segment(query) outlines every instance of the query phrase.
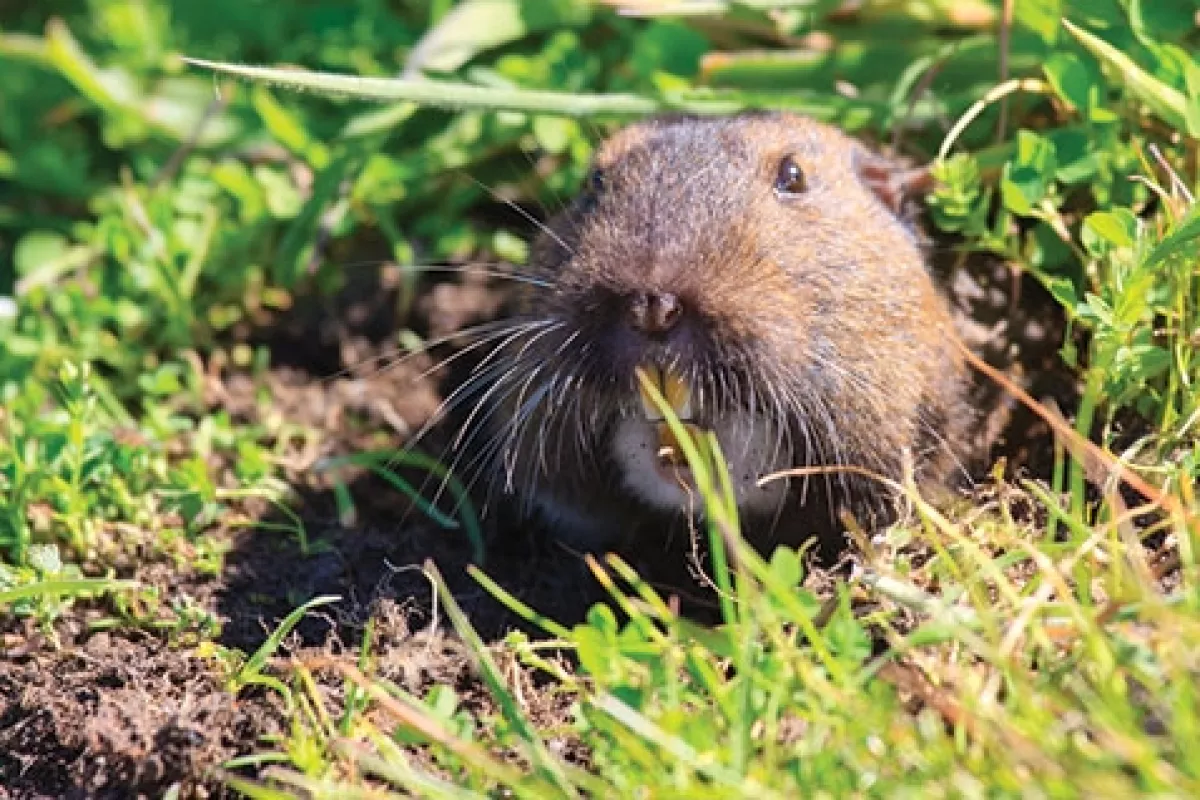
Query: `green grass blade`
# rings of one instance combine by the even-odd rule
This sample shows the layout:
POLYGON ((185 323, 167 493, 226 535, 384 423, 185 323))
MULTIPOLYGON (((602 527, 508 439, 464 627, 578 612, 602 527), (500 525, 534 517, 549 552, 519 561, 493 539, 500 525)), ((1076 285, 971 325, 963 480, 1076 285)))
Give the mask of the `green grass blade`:
POLYGON ((278 649, 284 639, 308 612, 314 608, 339 601, 341 597, 334 595, 324 595, 312 599, 292 611, 245 663, 234 678, 234 684, 238 686, 249 684, 260 678, 260 674, 267 662, 278 649))
POLYGON ((1190 129, 1188 122, 1187 99, 1184 94, 1162 82, 1142 68, 1127 55, 1106 41, 1064 19, 1061 25, 1096 58, 1110 68, 1111 77, 1126 87, 1134 97, 1141 101, 1164 121, 1195 138, 1200 132, 1190 129))
POLYGON ((662 110, 662 105, 654 100, 631 94, 581 94, 543 90, 503 89, 432 79, 374 78, 298 70, 225 63, 185 57, 187 63, 214 71, 297 91, 310 91, 330 96, 372 101, 397 102, 406 101, 458 110, 502 110, 580 116, 645 116, 662 110))
POLYGON ((401 449, 370 451, 357 453, 323 462, 321 470, 333 470, 348 464, 368 469, 397 489, 408 498, 427 516, 443 528, 454 530, 462 526, 472 545, 472 556, 476 563, 483 564, 485 555, 483 532, 479 517, 465 487, 441 462, 416 450, 401 449), (459 515, 458 521, 443 512, 422 496, 419 491, 392 469, 393 464, 422 470, 443 481, 455 502, 455 509, 459 515))
POLYGON ((489 653, 487 647, 459 606, 440 573, 431 562, 427 562, 426 570, 434 579, 440 597, 455 629, 468 645, 476 661, 480 674, 500 708, 504 717, 525 744, 526 753, 538 771, 565 797, 578 796, 559 760, 549 751, 538 732, 507 687, 503 674, 489 653))
POLYGON ((508 609, 526 621, 541 628, 554 637, 565 640, 570 640, 570 631, 549 617, 537 612, 521 601, 494 581, 485 573, 477 567, 472 565, 468 569, 468 573, 490 594, 503 604, 508 609))
POLYGON ((1184 218, 1174 225, 1170 232, 1159 241, 1147 255, 1145 259, 1145 267, 1154 266, 1171 257, 1184 251, 1190 246, 1194 245, 1200 237, 1200 204, 1192 206, 1184 218))
MULTIPOLYGON (((726 91, 703 88, 670 89, 657 98, 627 93, 584 93, 480 86, 462 82, 430 79, 376 78, 292 69, 226 63, 194 58, 183 58, 188 64, 252 81, 259 81, 286 89, 311 92, 337 98, 390 103, 409 102, 452 110, 507 111, 575 117, 639 118, 670 111, 709 115, 730 114, 745 110, 764 109, 800 113, 855 129, 891 115, 889 104, 808 91, 726 91)), ((914 125, 936 119, 941 110, 928 104, 917 103, 909 121, 914 125)))
POLYGON ((46 596, 76 596, 86 594, 127 590, 136 588, 140 585, 135 581, 81 578, 75 579, 48 580, 0 591, 0 605, 46 596))

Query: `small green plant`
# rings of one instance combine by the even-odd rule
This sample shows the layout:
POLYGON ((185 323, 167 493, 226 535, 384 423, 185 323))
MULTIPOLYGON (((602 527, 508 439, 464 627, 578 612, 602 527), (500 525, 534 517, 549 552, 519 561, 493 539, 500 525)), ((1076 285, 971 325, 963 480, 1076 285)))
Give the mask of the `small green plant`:
POLYGON ((341 599, 336 596, 318 596, 301 605, 288 614, 255 652, 247 657, 238 651, 208 642, 199 650, 201 655, 211 656, 224 665, 226 689, 235 695, 250 686, 264 686, 276 691, 286 699, 290 706, 293 694, 281 680, 265 673, 268 662, 306 614, 318 607, 335 603, 341 599))
POLYGON ((48 544, 30 545, 26 566, 16 568, 0 563, 0 603, 10 607, 14 615, 33 617, 45 629, 76 600, 106 593, 117 593, 135 589, 136 582, 83 577, 75 565, 62 563, 57 546, 48 544))

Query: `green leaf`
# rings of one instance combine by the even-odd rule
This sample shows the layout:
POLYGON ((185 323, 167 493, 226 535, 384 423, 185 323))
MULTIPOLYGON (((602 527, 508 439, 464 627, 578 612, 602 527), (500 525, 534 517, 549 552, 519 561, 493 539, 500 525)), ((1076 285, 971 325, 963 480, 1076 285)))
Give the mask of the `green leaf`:
POLYGON ((367 468, 400 491, 434 522, 447 529, 463 528, 473 547, 473 558, 478 565, 484 562, 484 538, 478 515, 462 482, 444 464, 414 449, 390 450, 364 451, 322 462, 321 471, 336 470, 348 464, 367 468), (442 481, 445 488, 454 500, 454 510, 458 516, 457 520, 442 512, 396 471, 400 466, 421 470, 442 481))
POLYGON ((589 21, 592 13, 592 4, 575 0, 466 0, 457 5, 426 33, 411 52, 405 66, 405 77, 415 77, 420 71, 451 72, 459 68, 483 51, 507 44, 536 32, 579 26, 589 21))
POLYGON ((871 654, 871 639, 861 624, 853 615, 848 601, 844 597, 837 610, 823 630, 828 647, 841 658, 851 661, 865 661, 871 654))
POLYGON ((299 189, 293 182, 290 176, 280 169, 261 164, 255 166, 252 171, 254 178, 262 186, 268 212, 274 217, 283 220, 294 219, 305 205, 299 189))
POLYGON ((1139 39, 1151 41, 1163 38, 1181 38, 1188 32, 1194 29, 1197 6, 1195 0, 1129 0, 1128 10, 1131 27, 1139 39))
POLYGON ((1108 42, 1063 19, 1062 24, 1092 55, 1109 68, 1110 78, 1124 87, 1164 121, 1174 127, 1181 129, 1194 138, 1200 134, 1200 130, 1188 127, 1188 103, 1183 93, 1164 83, 1146 71, 1128 56, 1108 42))
POLYGON ((1070 313, 1074 312, 1079 301, 1075 285, 1069 278, 1062 276, 1046 276, 1040 281, 1060 305, 1070 313))
POLYGON ((1196 241, 1200 238, 1200 204, 1192 205, 1187 215, 1146 255, 1145 264, 1146 268, 1154 266, 1195 246, 1196 241))
POLYGON ((1036 33, 1045 45, 1054 44, 1058 34, 1058 23, 1063 13, 1063 0, 1013 0, 1013 20, 1022 29, 1036 33))
POLYGON ((182 378, 182 367, 175 363, 168 363, 151 372, 143 374, 138 377, 139 388, 148 395, 152 397, 168 397, 177 395, 183 392, 185 388, 182 378))
POLYGON ((1098 254, 1106 250, 1106 246, 1119 248, 1132 247, 1136 240, 1138 225, 1136 217, 1127 208, 1117 208, 1111 211, 1098 211, 1090 214, 1084 219, 1082 235, 1084 245, 1091 251, 1098 254))
POLYGON ((1097 76, 1091 74, 1083 60, 1073 53, 1060 51, 1051 55, 1042 68, 1049 82, 1062 99, 1077 109, 1083 111, 1088 109, 1091 103, 1091 93, 1097 82, 1097 76))
POLYGON ((1083 130, 1073 129, 1060 129, 1050 133, 1049 137, 1055 148, 1057 167, 1054 177, 1060 182, 1066 184, 1077 184, 1093 179, 1099 170, 1100 160, 1097 152, 1098 148, 1093 137, 1083 130))
POLYGON ((21 276, 29 275, 42 266, 56 261, 66 255, 69 245, 67 238, 59 232, 43 230, 35 230, 22 237, 15 248, 14 259, 17 274, 21 276))
POLYGON ((629 60, 630 67, 641 75, 650 76, 664 72, 679 76, 692 77, 698 72, 702 56, 710 49, 709 42, 692 28, 675 22, 661 21, 648 27, 638 38, 629 60))
POLYGON ((132 83, 123 72, 105 72, 97 68, 80 47, 64 22, 59 19, 52 19, 47 25, 46 38, 47 54, 51 62, 67 80, 71 82, 79 92, 101 108, 115 115, 124 111, 136 100, 132 95, 132 83))
POLYGON ((278 141, 294 153, 306 158, 314 168, 321 169, 327 165, 329 156, 324 146, 312 140, 303 122, 291 111, 278 102, 265 86, 257 86, 252 94, 252 103, 269 133, 278 141))
POLYGON ((533 118, 531 122, 533 133, 538 145, 550 153, 559 154, 564 153, 575 139, 580 136, 579 124, 572 120, 554 116, 539 115, 533 118))
POLYGON ((1035 207, 1044 198, 1053 182, 1057 164, 1055 147, 1049 139, 1027 130, 1020 130, 1017 135, 1017 149, 1014 159, 1006 164, 1000 186, 1001 197, 1005 206, 1015 213, 1026 216, 1032 215, 1035 207))
POLYGON ((803 567, 798 552, 788 547, 780 547, 775 550, 770 561, 770 569, 781 583, 793 586, 799 586, 803 577, 803 567))

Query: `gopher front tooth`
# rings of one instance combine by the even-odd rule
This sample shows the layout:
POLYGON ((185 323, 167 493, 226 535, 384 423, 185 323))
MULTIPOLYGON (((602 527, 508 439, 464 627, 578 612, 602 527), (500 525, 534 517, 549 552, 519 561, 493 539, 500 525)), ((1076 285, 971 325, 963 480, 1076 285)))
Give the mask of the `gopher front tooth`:
POLYGON ((691 402, 691 396, 690 389, 685 380, 674 370, 664 370, 662 386, 663 393, 668 403, 682 422, 690 420, 693 412, 691 402))
MULTIPOLYGON (((645 387, 643 381, 637 380, 639 396, 645 418, 651 422, 658 422, 663 420, 664 416, 645 387)), ((662 392, 663 380, 662 372, 656 365, 648 365, 642 368, 651 382, 662 392)))
MULTIPOLYGON (((692 415, 691 392, 685 380, 674 370, 660 368, 654 365, 648 365, 642 368, 647 376, 659 390, 678 418, 683 421, 691 420, 692 415)), ((640 381, 638 381, 638 391, 642 409, 646 419, 651 422, 659 422, 665 418, 640 381)))

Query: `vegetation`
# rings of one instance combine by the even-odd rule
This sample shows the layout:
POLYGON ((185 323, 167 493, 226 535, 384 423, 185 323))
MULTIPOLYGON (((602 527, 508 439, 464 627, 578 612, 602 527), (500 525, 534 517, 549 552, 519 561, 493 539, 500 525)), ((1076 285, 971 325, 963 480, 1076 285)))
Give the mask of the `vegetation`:
MULTIPOLYGON (((1200 182, 1200 6, 1193 0, 902 0, 674 3, 573 0, 428 0, 421 3, 67 1, 1 8, 0 35, 0 606, 52 635, 70 617, 100 607, 107 627, 148 630, 211 658, 231 691, 272 691, 287 699, 287 735, 221 771, 222 781, 252 797, 562 795, 702 797, 844 795, 1194 796, 1200 792, 1200 538, 1195 487, 1200 467, 1200 213, 1192 197, 1200 182), (713 114, 760 107, 799 109, 931 161, 940 184, 927 201, 936 247, 961 262, 987 257, 1043 288, 1066 334, 1053 366, 1072 378, 1072 407, 1040 409, 1051 468, 1044 481, 1001 462, 974 495, 946 509, 904 487, 914 511, 901 525, 859 536, 857 573, 830 590, 805 585, 801 555, 782 550, 765 563, 744 549, 707 441, 691 442, 696 470, 705 476, 723 624, 707 628, 682 616, 615 556, 591 562, 611 598, 572 628, 555 623, 555 608, 529 609, 477 570, 476 579, 546 635, 483 643, 441 582, 440 603, 469 648, 491 703, 468 702, 445 684, 417 697, 379 675, 369 623, 353 660, 272 658, 299 613, 250 657, 219 646, 211 608, 149 592, 128 567, 130 554, 217 576, 230 530, 257 524, 308 540, 289 489, 297 454, 332 433, 278 413, 234 414, 206 394, 214 367, 257 380, 256 408, 272 406, 262 380, 280 357, 265 332, 289 308, 346 286, 366 251, 399 265, 398 310, 412 308, 422 273, 462 263, 525 260, 527 225, 496 212, 498 195, 530 209, 553 208, 577 188, 599 134, 621 121, 671 109, 713 114), (528 711, 531 691, 561 700, 572 713, 550 725, 528 711), (314 676, 336 674, 337 693, 314 676)), ((386 462, 353 452, 346 457, 385 471, 386 462)), ((396 346, 420 340, 401 328, 396 346)))

